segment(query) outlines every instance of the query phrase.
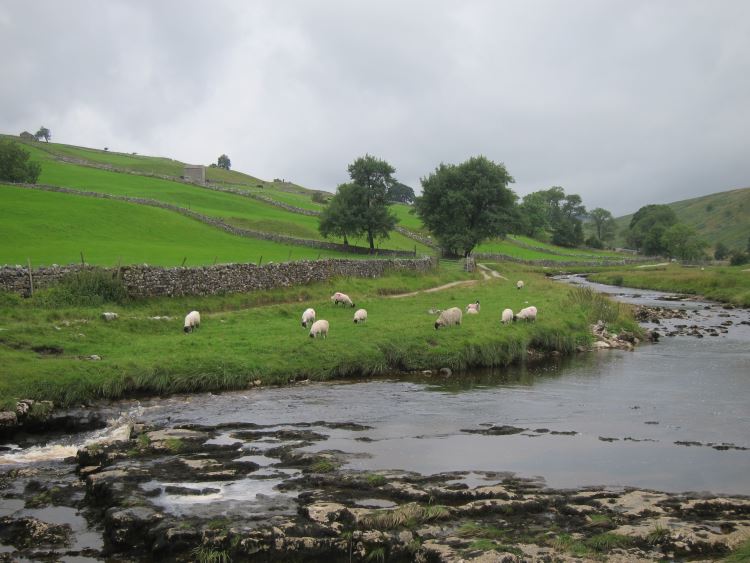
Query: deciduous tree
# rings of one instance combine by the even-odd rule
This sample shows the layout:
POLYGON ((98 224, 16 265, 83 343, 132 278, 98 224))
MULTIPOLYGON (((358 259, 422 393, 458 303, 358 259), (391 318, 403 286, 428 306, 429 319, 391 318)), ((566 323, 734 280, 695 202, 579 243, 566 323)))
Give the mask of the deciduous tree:
POLYGON ((602 208, 595 208, 589 212, 589 216, 594 226, 596 236, 601 242, 613 239, 615 234, 615 221, 610 211, 602 208))
POLYGON ((321 216, 319 230, 325 236, 335 234, 342 236, 366 236, 371 253, 375 251, 375 240, 388 237, 398 220, 388 207, 387 194, 396 181, 393 177, 395 169, 385 161, 366 154, 356 160, 347 168, 352 182, 340 186, 321 216))
POLYGON ((218 167, 226 170, 230 170, 231 166, 231 162, 229 158, 226 154, 223 154, 218 157, 217 161, 217 165, 218 167))
POLYGON ((387 197, 389 202, 397 202, 409 204, 413 202, 416 196, 414 190, 410 187, 397 181, 388 191, 387 197))
POLYGON ((48 143, 51 137, 51 133, 49 129, 43 126, 36 132, 35 137, 37 141, 43 139, 48 143))
POLYGON ((628 245, 648 255, 658 255, 667 252, 662 240, 662 236, 668 228, 677 223, 677 218, 673 210, 667 205, 652 204, 640 208, 631 219, 626 237, 628 245))
POLYGON ((416 212, 427 228, 431 231, 447 254, 468 256, 476 245, 489 238, 506 234, 515 218, 514 209, 517 195, 507 186, 514 181, 503 164, 497 164, 482 156, 477 156, 457 165, 440 164, 433 173, 422 179, 423 194, 415 200, 416 212))
POLYGON ((36 183, 41 172, 41 166, 38 162, 30 161, 30 154, 15 143, 11 142, 0 141, 0 180, 9 182, 20 183, 36 183))
POLYGON ((676 223, 665 230, 662 236, 662 244, 669 256, 683 260, 697 260, 705 256, 704 249, 709 245, 701 239, 693 228, 682 223, 676 223))

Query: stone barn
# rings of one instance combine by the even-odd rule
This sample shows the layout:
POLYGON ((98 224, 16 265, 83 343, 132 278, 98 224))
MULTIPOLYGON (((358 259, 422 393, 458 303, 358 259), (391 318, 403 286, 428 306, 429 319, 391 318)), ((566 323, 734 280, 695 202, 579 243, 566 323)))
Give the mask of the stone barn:
POLYGON ((201 165, 185 165, 183 177, 187 180, 193 182, 202 184, 206 184, 206 179, 205 166, 201 165))

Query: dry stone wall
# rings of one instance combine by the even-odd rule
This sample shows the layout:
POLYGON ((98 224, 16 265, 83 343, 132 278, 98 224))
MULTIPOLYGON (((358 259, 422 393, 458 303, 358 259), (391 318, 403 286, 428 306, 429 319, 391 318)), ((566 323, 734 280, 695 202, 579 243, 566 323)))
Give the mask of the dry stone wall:
MULTIPOLYGON (((258 266, 254 264, 225 264, 200 267, 185 267, 167 268, 145 265, 124 266, 119 269, 103 268, 114 275, 119 271, 128 294, 133 297, 204 295, 245 292, 307 284, 337 277, 360 277, 377 278, 391 271, 407 271, 427 272, 433 267, 431 258, 411 259, 396 258, 367 260, 337 259, 275 263, 258 266)), ((28 268, 21 266, 0 266, 0 290, 26 296, 30 295, 32 279, 34 289, 49 287, 60 281, 62 277, 92 266, 70 265, 32 269, 30 278, 28 268)))

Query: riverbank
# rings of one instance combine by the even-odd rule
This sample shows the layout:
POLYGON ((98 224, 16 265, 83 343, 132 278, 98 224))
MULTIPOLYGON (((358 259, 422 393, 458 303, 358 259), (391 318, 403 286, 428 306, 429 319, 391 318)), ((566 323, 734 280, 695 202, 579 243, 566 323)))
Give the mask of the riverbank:
POLYGON ((6 409, 21 399, 50 400, 58 407, 89 403, 93 400, 199 391, 236 389, 308 379, 321 380, 423 370, 459 371, 474 367, 496 367, 550 354, 569 354, 592 341, 589 325, 603 318, 613 330, 639 331, 627 308, 592 295, 580 295, 537 274, 512 266, 502 272, 508 279, 449 270, 425 274, 397 273, 377 279, 345 279, 279 290, 219 296, 166 298, 72 306, 53 291, 41 292, 28 300, 9 295, 0 296, 0 396, 6 409), (482 307, 480 315, 465 315, 462 326, 435 331, 436 310, 465 305, 479 300, 482 307), (315 307, 319 318, 330 320, 331 328, 327 339, 310 339, 299 319, 306 307, 315 307), (335 291, 344 291, 369 312, 367 323, 359 325, 352 323, 353 309, 333 306, 328 297, 335 291), (500 312, 506 307, 517 311, 531 303, 540 310, 537 322, 500 325, 500 312), (186 311, 201 310, 202 326, 191 335, 182 333, 182 322, 186 311), (474 285, 457 285, 435 293, 420 291, 452 282, 474 280, 474 285), (527 285, 521 292, 515 288, 515 279, 523 277, 527 285), (114 311, 118 318, 106 321, 101 313, 114 311), (401 299, 388 299, 394 294, 419 292, 401 299))
POLYGON ((688 294, 742 307, 750 307, 750 272, 746 266, 710 266, 706 267, 684 266, 677 264, 669 264, 650 267, 636 267, 624 269, 609 269, 592 273, 587 277, 592 281, 605 284, 688 294))

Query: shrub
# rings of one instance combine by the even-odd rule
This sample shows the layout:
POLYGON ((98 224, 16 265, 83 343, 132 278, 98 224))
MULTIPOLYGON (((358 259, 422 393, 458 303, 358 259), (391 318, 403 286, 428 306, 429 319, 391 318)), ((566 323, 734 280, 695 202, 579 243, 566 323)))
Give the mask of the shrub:
POLYGON ((36 183, 41 171, 41 165, 37 162, 29 162, 30 154, 15 143, 0 141, 0 180, 17 183, 36 183))
POLYGON ((59 284, 50 289, 42 298, 47 304, 61 306, 94 306, 106 303, 124 303, 127 299, 127 293, 121 278, 116 274, 97 268, 89 268, 68 274, 61 279, 59 284))
POLYGON ((314 192, 311 198, 313 202, 321 204, 327 204, 328 202, 328 197, 325 193, 321 192, 314 192))
POLYGON ((731 253, 730 258, 730 265, 735 266, 747 264, 750 260, 750 256, 746 253, 736 250, 731 253))

